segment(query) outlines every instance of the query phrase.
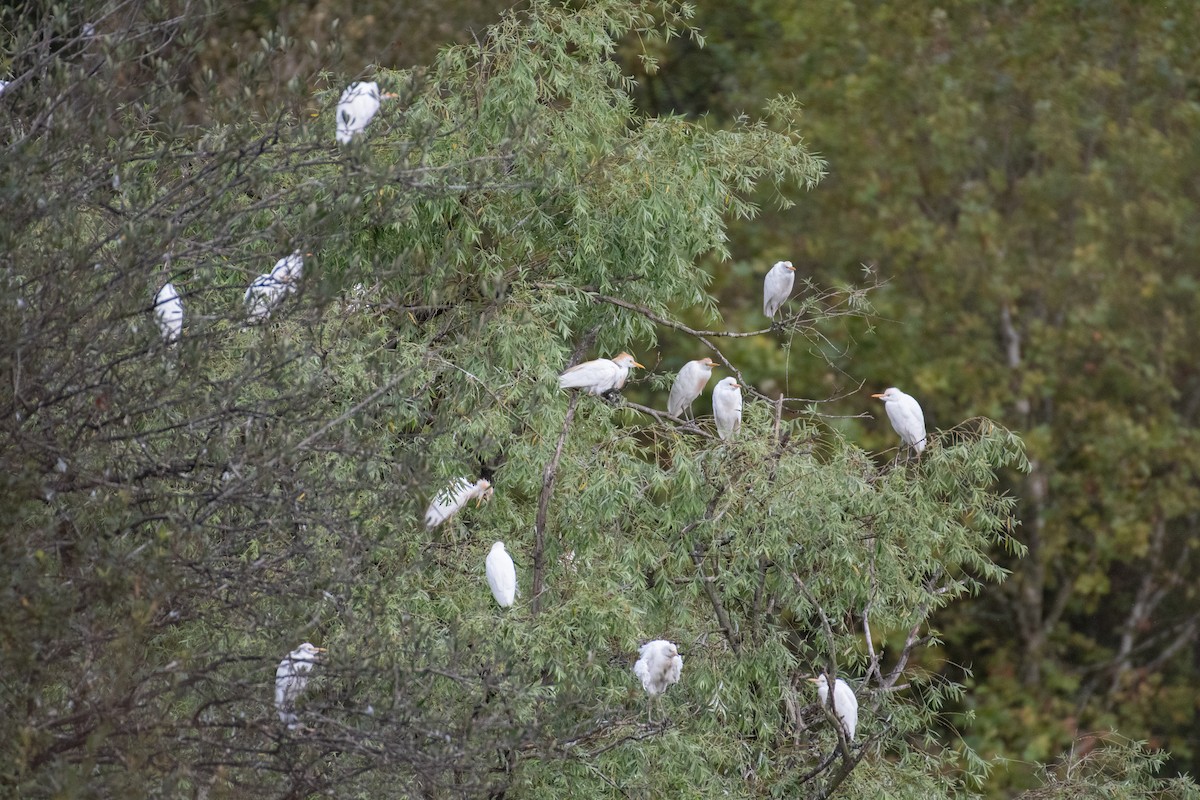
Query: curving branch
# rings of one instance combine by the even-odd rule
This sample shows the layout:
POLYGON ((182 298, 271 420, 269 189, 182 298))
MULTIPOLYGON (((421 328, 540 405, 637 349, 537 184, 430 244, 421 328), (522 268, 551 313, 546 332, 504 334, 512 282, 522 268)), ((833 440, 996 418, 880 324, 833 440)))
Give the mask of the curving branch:
MULTIPOLYGON (((745 332, 698 330, 676 320, 665 317, 644 306, 620 298, 607 295, 591 287, 571 287, 549 282, 534 282, 528 285, 536 289, 564 291, 579 291, 597 301, 628 310, 638 314, 655 323, 692 336, 705 345, 728 370, 733 373, 747 392, 763 402, 774 404, 781 400, 784 406, 795 410, 806 405, 834 403, 861 390, 862 383, 850 391, 833 397, 822 399, 794 397, 772 398, 759 391, 745 380, 742 373, 711 339, 716 338, 749 338, 787 329, 787 323, 797 323, 792 329, 799 328, 798 322, 803 314, 794 315, 771 328, 745 332)), ((867 412, 853 415, 819 415, 831 418, 851 418, 874 419, 873 415, 867 412)), ((837 316, 859 315, 849 310, 832 315, 837 316)), ((821 335, 811 326, 804 326, 814 335, 821 335)))

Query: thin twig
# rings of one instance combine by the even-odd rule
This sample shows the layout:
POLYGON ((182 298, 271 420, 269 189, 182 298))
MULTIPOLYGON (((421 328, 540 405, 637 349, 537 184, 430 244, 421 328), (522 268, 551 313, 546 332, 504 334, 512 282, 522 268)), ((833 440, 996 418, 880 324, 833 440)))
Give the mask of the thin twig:
POLYGON ((567 435, 576 409, 579 396, 578 392, 572 392, 563 424, 553 457, 544 470, 542 485, 535 522, 535 540, 533 580, 531 607, 531 616, 536 617, 540 610, 541 595, 543 590, 545 565, 544 552, 544 536, 547 520, 549 503, 567 435))

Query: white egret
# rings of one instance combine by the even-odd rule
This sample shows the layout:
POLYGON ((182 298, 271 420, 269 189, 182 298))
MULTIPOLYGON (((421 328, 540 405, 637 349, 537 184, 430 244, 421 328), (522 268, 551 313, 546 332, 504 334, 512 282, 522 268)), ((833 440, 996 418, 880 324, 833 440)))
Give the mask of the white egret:
POLYGON ((633 668, 634 674, 640 679, 645 690, 650 697, 655 697, 664 693, 667 688, 680 680, 683 661, 676 644, 665 640, 654 640, 640 646, 640 656, 633 668))
POLYGON ((425 524, 428 529, 436 528, 459 512, 471 499, 475 499, 477 506, 491 498, 493 491, 491 483, 487 480, 482 478, 472 484, 467 478, 459 478, 439 493, 430 504, 425 514, 425 524))
POLYGON ((790 261, 778 261, 767 273, 764 280, 764 315, 773 320, 778 310, 789 297, 793 287, 795 269, 790 261))
POLYGON ((244 302, 250 324, 256 324, 265 322, 288 294, 295 292, 303 272, 304 256, 298 251, 278 260, 270 273, 259 275, 252 283, 244 295, 244 302))
POLYGON ((712 370, 716 365, 712 359, 708 357, 688 362, 681 368, 672 386, 669 397, 668 412, 672 417, 679 417, 684 411, 689 409, 693 402, 702 392, 712 374, 712 370))
POLYGON ((720 381, 714 388, 712 395, 712 402, 719 436, 723 440, 732 439, 740 430, 742 418, 742 397, 740 386, 733 377, 727 377, 720 381))
POLYGON ((339 100, 336 111, 337 125, 336 140, 343 145, 349 143, 355 135, 362 132, 380 108, 381 99, 392 99, 398 96, 390 93, 381 94, 377 82, 353 82, 344 91, 339 100))
MULTIPOLYGON (((654 640, 642 645, 640 649, 640 656, 633 668, 634 674, 641 682, 652 703, 672 685, 680 680, 683 661, 675 644, 665 640, 654 640)), ((651 707, 648 707, 648 721, 653 722, 651 707)))
POLYGON ((518 592, 516 574, 514 562, 505 549, 503 542, 497 541, 493 545, 485 561, 487 582, 496 601, 501 607, 507 608, 512 606, 518 592))
MULTIPOLYGON (((843 679, 839 678, 835 681, 833 697, 833 709, 844 730, 848 740, 854 740, 858 717, 858 703, 854 692, 843 679)), ((816 684, 821 705, 828 705, 829 689, 826 674, 822 674, 816 678, 808 678, 809 681, 816 684)))
POLYGON ((619 390, 624 386, 630 368, 635 366, 644 369, 643 365, 637 362, 632 355, 622 352, 612 360, 601 358, 579 364, 567 370, 559 376, 559 389, 577 388, 586 390, 587 394, 600 395, 615 389, 619 390))
POLYGON ((303 692, 309 679, 309 674, 327 650, 305 642, 286 656, 277 667, 275 683, 275 705, 281 722, 286 724, 289 730, 295 730, 301 726, 295 711, 295 702, 303 692))
POLYGON ((170 345, 178 341, 181 336, 184 319, 184 310, 179 294, 171 282, 166 282, 155 295, 154 309, 155 317, 165 342, 170 345))
POLYGON ((873 394, 872 397, 883 401, 890 421, 895 431, 900 435, 903 446, 914 448, 919 455, 925 447, 927 436, 922 409, 914 398, 895 387, 890 387, 882 393, 873 394))

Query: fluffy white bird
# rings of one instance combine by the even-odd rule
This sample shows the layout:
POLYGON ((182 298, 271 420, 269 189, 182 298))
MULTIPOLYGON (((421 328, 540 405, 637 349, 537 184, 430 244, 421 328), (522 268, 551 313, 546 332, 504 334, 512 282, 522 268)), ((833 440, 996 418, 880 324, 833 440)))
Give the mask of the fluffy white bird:
POLYGON ((287 725, 289 730, 295 730, 301 726, 295 711, 295 703, 304 690, 308 682, 310 672, 326 650, 305 642, 286 656, 277 667, 275 683, 275 705, 281 722, 287 725))
POLYGON ((389 93, 381 95, 377 82, 355 82, 350 84, 340 97, 336 110, 337 120, 336 140, 343 145, 349 143, 355 135, 362 132, 380 108, 381 99, 394 99, 397 95, 389 93))
POLYGON ((578 388, 586 390, 588 394, 599 395, 615 389, 619 391, 624 385, 631 367, 645 368, 631 355, 622 351, 613 360, 601 358, 579 364, 567 370, 558 377, 560 389, 578 388))
POLYGON ((178 341, 181 336, 184 319, 184 309, 179 295, 172 283, 168 282, 160 288, 155 297, 154 307, 155 317, 165 342, 170 345, 178 341))
POLYGON ((437 527, 456 514, 472 499, 476 499, 476 506, 491 498, 493 491, 491 483, 487 480, 482 478, 473 483, 466 478, 459 478, 439 493, 430 504, 425 514, 425 524, 429 530, 437 527))
POLYGON ((304 256, 297 251, 278 260, 270 273, 259 275, 252 283, 244 295, 244 302, 247 311, 248 321, 253 324, 265 322, 288 294, 295 292, 303 272, 304 256))
POLYGON ((927 436, 922 409, 914 398, 895 387, 890 387, 882 393, 873 394, 872 397, 883 401, 890 421, 894 429, 900 436, 904 446, 914 448, 919 455, 925 447, 927 436))
POLYGON ((654 640, 642 645, 640 649, 640 656, 633 668, 633 672, 640 680, 649 697, 655 697, 665 692, 670 685, 677 683, 680 679, 683 661, 675 643, 664 640, 654 640))
POLYGON ((733 377, 727 377, 720 381, 714 388, 712 396, 712 402, 718 433, 722 440, 727 440, 732 438, 739 432, 742 419, 742 397, 740 386, 733 377))
POLYGON ((514 562, 505 549, 503 542, 497 541, 493 545, 485 561, 487 582, 496 601, 501 607, 507 608, 513 605, 517 591, 516 573, 514 562))
MULTIPOLYGON (((841 722, 848 740, 854 740, 858 717, 858 703, 853 691, 843 679, 839 678, 835 682, 833 697, 834 712, 841 722)), ((808 678, 809 681, 816 684, 820 701, 824 705, 828 704, 829 690, 826 674, 822 674, 816 678, 808 678)))
POLYGON ((712 370, 716 365, 712 358, 705 358, 687 362, 680 370, 672 386, 668 403, 668 413, 674 417, 679 417, 684 411, 689 409, 693 402, 702 392, 712 374, 712 370))
POLYGON ((789 297, 793 287, 795 269, 790 261, 778 261, 767 273, 764 280, 764 315, 773 319, 778 310, 789 297))

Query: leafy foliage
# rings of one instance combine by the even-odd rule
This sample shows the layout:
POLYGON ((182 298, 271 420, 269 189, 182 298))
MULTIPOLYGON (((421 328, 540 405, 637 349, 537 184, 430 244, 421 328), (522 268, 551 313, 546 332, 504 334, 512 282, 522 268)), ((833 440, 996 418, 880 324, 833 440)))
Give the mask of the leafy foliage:
MULTIPOLYGON (((816 185, 826 166, 801 141, 794 100, 771 101, 762 119, 728 126, 637 112, 616 55, 630 33, 651 45, 694 35, 687 5, 602 1, 571 8, 537 0, 469 45, 446 48, 429 68, 378 72, 380 84, 399 95, 348 148, 332 144, 335 87, 317 97, 317 116, 293 115, 307 92, 292 84, 263 112, 237 98, 193 126, 187 113, 206 104, 179 87, 202 53, 183 6, 153 3, 75 18, 56 11, 13 20, 2 188, 11 213, 0 224, 7 302, 0 308, 3 366, 14 386, 0 413, 8 446, 0 456, 8 579, 4 585, 2 783, 30 796, 292 796, 334 791, 343 796, 862 796, 966 793, 983 766, 935 742, 936 721, 962 688, 918 664, 937 637, 930 615, 1005 574, 990 551, 1021 552, 1010 535, 1013 500, 995 489, 997 470, 1026 468, 1019 439, 983 418, 943 433, 918 463, 880 463, 804 400, 747 386, 746 418, 737 441, 718 443, 707 419, 674 423, 636 400, 663 405, 662 375, 629 386, 629 400, 565 396, 554 378, 570 362, 678 341, 709 350, 740 377, 739 347, 751 341, 766 365, 775 333, 827 342, 834 323, 868 313, 858 288, 817 289, 776 329, 738 338, 685 325, 684 313, 719 318, 703 258, 724 258, 731 228, 755 217, 763 188, 816 185), (307 728, 288 732, 269 705, 277 660, 306 638, 330 648, 297 709, 307 728), (640 642, 662 636, 680 643, 686 667, 653 721, 629 669, 640 642), (247 325, 241 296, 254 277, 294 250, 306 255, 303 277, 263 325, 247 325), (860 741, 841 742, 804 678, 819 670, 850 677, 861 702, 860 741), (421 522, 425 504, 461 475, 489 477, 497 495, 430 532, 421 522), (497 538, 514 554, 522 595, 512 611, 497 610, 483 580, 483 558, 497 538), (158 336, 150 300, 168 278, 180 289, 187 316, 182 342, 171 347, 158 336)), ((246 85, 262 85, 295 43, 270 35, 244 67, 246 85)))
MULTIPOLYGON (((1169 770, 1194 770, 1194 652, 1199 621, 1194 600, 1197 374, 1187 319, 1195 317, 1194 265, 1197 260, 1194 121, 1198 106, 1196 17, 1191 3, 1090 3, 786 4, 763 0, 749 4, 705 6, 697 22, 711 33, 703 51, 681 42, 658 52, 659 73, 644 76, 639 101, 651 111, 694 111, 732 120, 763 92, 792 91, 805 106, 805 133, 831 164, 831 177, 786 219, 769 213, 735 229, 731 249, 761 263, 786 256, 816 282, 856 280, 867 267, 884 284, 870 296, 882 324, 830 329, 829 366, 795 350, 788 369, 792 383, 847 395, 862 381, 879 388, 895 384, 919 397, 935 429, 972 414, 985 414, 1022 433, 1033 469, 1004 479, 1020 502, 1018 536, 1030 549, 1021 562, 999 556, 1014 578, 943 615, 948 643, 939 671, 968 679, 978 724, 967 735, 981 753, 1036 763, 1059 756, 1089 730, 1114 728, 1174 753, 1169 770)), ((1015 766, 996 776, 994 790, 1033 785, 1038 776, 1015 766)), ((890 430, 847 422, 846 435, 876 446, 890 430)), ((726 308, 750 289, 735 279, 712 287, 726 308)), ((830 414, 856 415, 863 407, 854 395, 825 409, 830 414)))

